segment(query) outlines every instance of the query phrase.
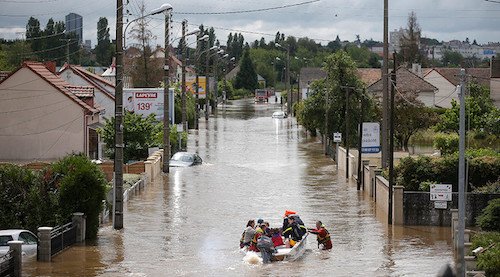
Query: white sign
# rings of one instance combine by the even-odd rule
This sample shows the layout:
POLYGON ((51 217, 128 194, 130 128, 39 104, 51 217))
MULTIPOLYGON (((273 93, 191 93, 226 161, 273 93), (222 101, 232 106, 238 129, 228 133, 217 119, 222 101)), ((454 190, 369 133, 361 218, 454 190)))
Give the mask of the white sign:
MULTIPOLYGON (((142 115, 145 117, 149 115, 154 113, 157 119, 159 120, 163 119, 164 101, 164 88, 123 88, 123 102, 124 110, 133 113, 142 115)), ((170 121, 172 125, 174 121, 174 89, 170 87, 169 92, 169 107, 170 121)))
POLYGON ((334 133, 333 136, 333 142, 341 142, 342 138, 342 133, 334 133))
POLYGON ((452 185, 446 184, 431 184, 430 189, 430 200, 433 201, 452 201, 452 185))
POLYGON ((437 209, 447 209, 447 201, 434 201, 434 208, 437 209))
POLYGON ((361 146, 362 153, 376 153, 380 152, 380 124, 377 122, 364 122, 363 124, 362 147, 361 146))
POLYGON ((177 124, 177 132, 181 132, 179 133, 183 132, 183 124, 177 124))

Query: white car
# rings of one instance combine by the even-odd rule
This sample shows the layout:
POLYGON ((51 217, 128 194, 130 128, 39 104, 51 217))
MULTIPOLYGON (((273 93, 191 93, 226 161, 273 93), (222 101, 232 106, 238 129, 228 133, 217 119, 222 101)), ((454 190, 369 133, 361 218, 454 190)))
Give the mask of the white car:
POLYGON ((27 230, 15 229, 11 229, 7 230, 0 230, 0 255, 6 254, 9 250, 8 241, 18 240, 23 242, 21 247, 23 256, 33 256, 37 254, 37 250, 38 240, 37 236, 31 232, 27 230))
POLYGON ((277 111, 272 114, 272 118, 287 118, 287 116, 286 112, 282 111, 277 111))

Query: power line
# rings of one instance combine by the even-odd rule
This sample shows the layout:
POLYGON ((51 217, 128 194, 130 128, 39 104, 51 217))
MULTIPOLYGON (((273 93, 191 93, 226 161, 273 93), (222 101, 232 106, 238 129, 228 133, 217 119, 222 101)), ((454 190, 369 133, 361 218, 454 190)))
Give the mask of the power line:
POLYGON ((55 2, 60 0, 48 0, 30 1, 24 1, 6 0, 0 0, 0 2, 8 3, 25 4, 29 4, 44 3, 55 2))
POLYGON ((293 4, 285 5, 273 7, 256 9, 246 10, 233 11, 211 12, 173 12, 174 14, 195 15, 215 15, 232 14, 236 14, 251 13, 265 11, 275 10, 293 7, 298 6, 305 5, 317 2, 319 2, 322 0, 311 0, 313 1, 309 1, 293 4))

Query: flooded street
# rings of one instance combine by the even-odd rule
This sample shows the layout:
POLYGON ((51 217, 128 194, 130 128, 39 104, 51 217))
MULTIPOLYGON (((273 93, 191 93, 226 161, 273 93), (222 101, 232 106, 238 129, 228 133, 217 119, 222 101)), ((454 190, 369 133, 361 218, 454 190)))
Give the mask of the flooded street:
POLYGON ((427 227, 395 227, 387 225, 385 215, 375 209, 374 204, 357 191, 355 183, 346 183, 343 173, 338 174, 332 160, 324 156, 321 143, 315 138, 306 137, 294 118, 272 119, 270 114, 281 107, 276 104, 254 104, 252 100, 238 100, 219 106, 218 114, 207 122, 201 118, 199 131, 191 130, 187 151, 196 152, 203 158, 203 165, 189 168, 172 168, 170 174, 158 182, 150 185, 140 194, 135 196, 125 205, 123 230, 116 231, 110 226, 103 226, 94 245, 75 246, 56 256, 51 263, 26 262, 23 276, 284 276, 434 276, 442 265, 453 260, 449 228, 427 227), (286 209, 297 211, 308 227, 313 227, 316 220, 322 220, 331 234, 334 248, 330 251, 318 251, 315 236, 311 235, 308 241, 308 249, 302 259, 294 262, 279 262, 267 265, 250 265, 243 261, 244 254, 239 251, 239 239, 248 219, 264 218, 273 227, 281 227, 283 214, 286 209))

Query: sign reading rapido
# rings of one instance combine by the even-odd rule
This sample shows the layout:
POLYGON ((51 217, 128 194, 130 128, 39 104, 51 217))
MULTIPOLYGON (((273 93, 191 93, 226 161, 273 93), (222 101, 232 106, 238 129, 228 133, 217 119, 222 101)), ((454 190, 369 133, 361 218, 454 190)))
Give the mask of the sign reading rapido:
POLYGON ((361 149, 362 153, 376 153, 380 152, 380 126, 378 122, 364 122, 362 126, 363 126, 362 145, 361 149))

